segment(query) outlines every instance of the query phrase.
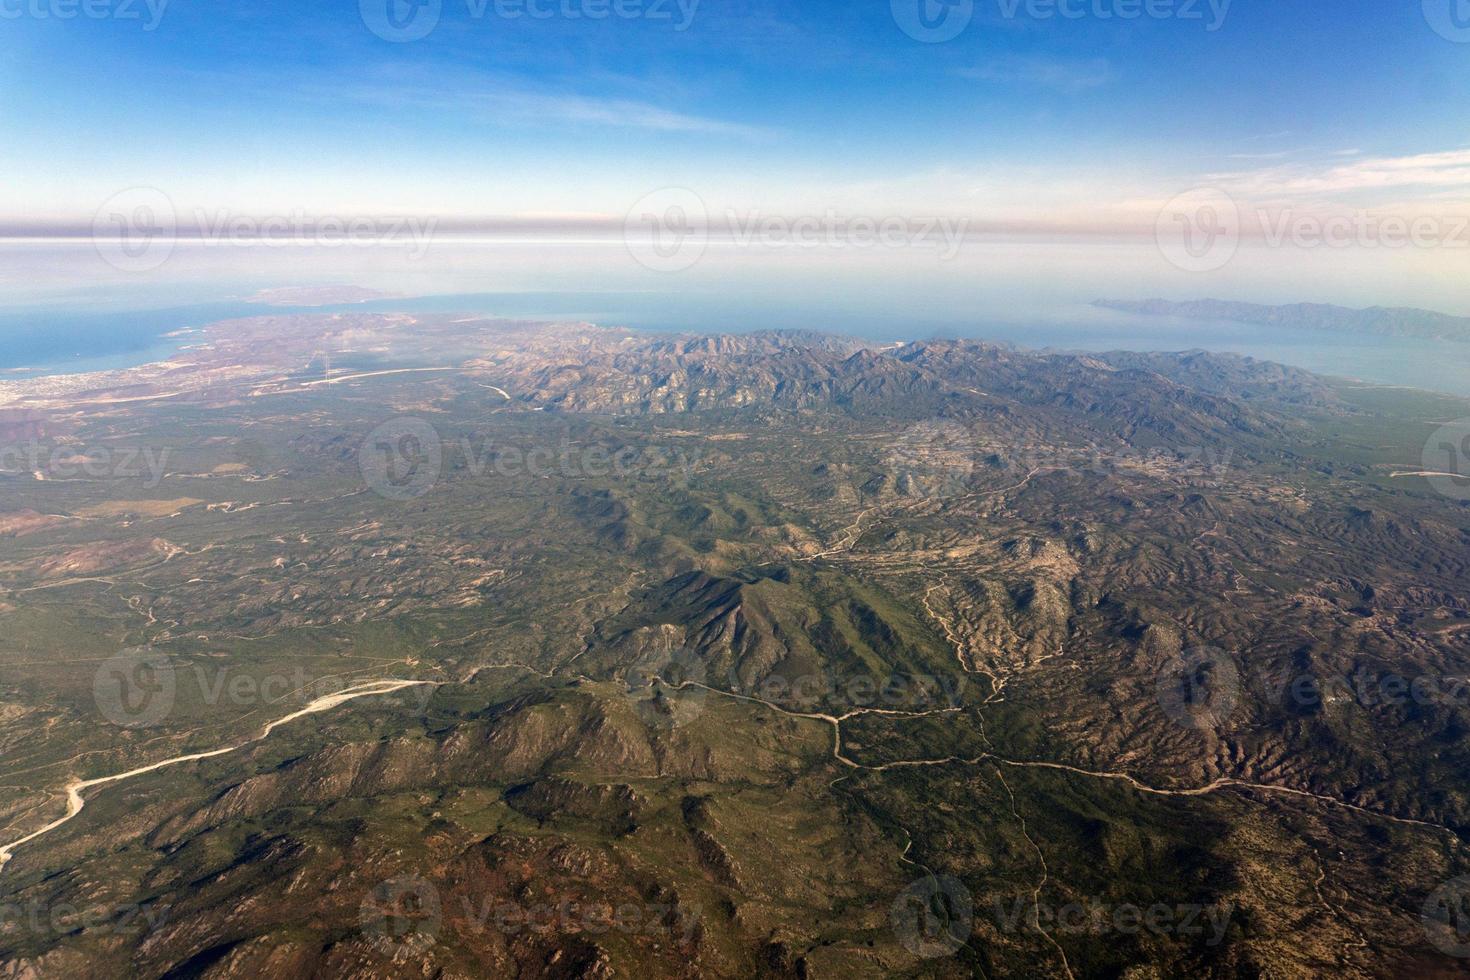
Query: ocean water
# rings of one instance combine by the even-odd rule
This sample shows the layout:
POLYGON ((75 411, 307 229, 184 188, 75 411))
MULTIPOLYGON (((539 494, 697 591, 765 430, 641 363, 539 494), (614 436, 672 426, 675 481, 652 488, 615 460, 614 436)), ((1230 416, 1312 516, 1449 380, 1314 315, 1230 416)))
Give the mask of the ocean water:
POLYGON ((940 336, 990 339, 1038 349, 1171 351, 1197 349, 1239 353, 1374 383, 1421 388, 1470 397, 1470 345, 1137 316, 1092 307, 1095 298, 1236 299, 1259 302, 1335 302, 1350 306, 1405 305, 1465 314, 1462 271, 1398 267, 1378 256, 1365 263, 1350 255, 1315 256, 1293 263, 1280 254, 1248 255, 1217 275, 1190 275, 1165 266, 1154 248, 1069 243, 1044 246, 1002 242, 970 247, 954 260, 916 252, 713 251, 695 267, 674 275, 641 268, 620 245, 504 242, 442 246, 414 259, 388 249, 312 250, 274 248, 185 250, 160 269, 141 276, 107 268, 90 248, 0 246, 0 379, 130 366, 165 358, 198 339, 185 332, 221 320, 267 313, 362 311, 444 312, 587 321, 634 330, 708 332, 812 328, 886 343, 940 336), (365 285, 396 296, 367 303, 309 308, 270 307, 248 301, 261 289, 335 284, 365 285))
POLYGON ((70 373, 123 368, 166 358, 191 341, 188 336, 170 337, 173 333, 232 318, 259 314, 261 307, 243 303, 216 303, 153 309, 113 309, 69 306, 0 309, 0 379, 59 373, 70 373))

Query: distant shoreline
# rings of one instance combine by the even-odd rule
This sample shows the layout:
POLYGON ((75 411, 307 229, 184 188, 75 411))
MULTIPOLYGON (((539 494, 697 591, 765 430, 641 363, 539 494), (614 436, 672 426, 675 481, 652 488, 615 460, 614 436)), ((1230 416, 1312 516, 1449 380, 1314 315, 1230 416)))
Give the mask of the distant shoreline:
MULTIPOLYGON (((1060 308, 1054 317, 1006 321, 990 315, 977 316, 973 323, 934 330, 896 320, 893 330, 881 331, 864 321, 845 331, 842 316, 813 317, 797 309, 785 323, 779 313, 751 318, 775 329, 803 329, 796 324, 821 323, 820 332, 855 336, 878 345, 942 337, 984 340, 1025 349, 1099 353, 1111 351, 1180 352, 1195 349, 1248 356, 1366 385, 1400 387, 1456 397, 1470 397, 1470 344, 1220 320, 1168 323, 1168 317, 1115 309, 1105 302, 1060 308)), ((467 294, 397 298, 323 307, 272 307, 238 301, 154 310, 85 314, 90 330, 103 332, 115 316, 136 332, 140 323, 150 325, 146 342, 91 358, 39 362, 32 358, 0 367, 0 386, 81 375, 133 371, 170 362, 198 345, 201 332, 227 320, 304 315, 430 315, 452 313, 464 316, 555 322, 594 322, 633 332, 743 334, 715 316, 707 326, 699 315, 671 315, 652 298, 646 308, 609 314, 590 309, 568 313, 568 306, 606 306, 610 298, 573 294, 467 294)), ((23 318, 26 330, 47 330, 43 317, 32 311, 23 318)), ((0 314, 0 342, 7 320, 17 324, 17 316, 0 314)), ((63 319, 74 315, 70 310, 58 312, 63 319)))
POLYGON ((1376 307, 1359 309, 1326 304, 1305 303, 1273 306, 1251 303, 1205 299, 1181 302, 1159 299, 1137 300, 1098 299, 1092 304, 1099 308, 1138 315, 1206 321, 1217 320, 1306 331, 1322 331, 1470 344, 1470 319, 1428 310, 1405 307, 1376 307))

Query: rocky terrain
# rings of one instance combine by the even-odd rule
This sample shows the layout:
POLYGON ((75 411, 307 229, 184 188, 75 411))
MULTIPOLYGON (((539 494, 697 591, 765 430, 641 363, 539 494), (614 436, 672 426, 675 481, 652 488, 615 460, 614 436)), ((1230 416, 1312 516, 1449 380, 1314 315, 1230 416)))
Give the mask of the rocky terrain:
POLYGON ((22 840, 0 867, 0 977, 481 977, 1451 976, 1463 972, 1462 877, 1470 873, 1470 506, 1412 472, 1435 428, 1470 411, 1452 398, 1347 385, 1247 358, 1201 354, 1042 355, 978 342, 936 341, 879 349, 830 335, 653 336, 579 325, 363 314, 267 317, 216 325, 179 361, 105 376, 7 383, 0 512, 0 848, 22 840), (322 697, 384 678, 426 682, 310 712, 322 697), (162 762, 170 765, 84 791, 86 807, 65 823, 68 785, 162 762))

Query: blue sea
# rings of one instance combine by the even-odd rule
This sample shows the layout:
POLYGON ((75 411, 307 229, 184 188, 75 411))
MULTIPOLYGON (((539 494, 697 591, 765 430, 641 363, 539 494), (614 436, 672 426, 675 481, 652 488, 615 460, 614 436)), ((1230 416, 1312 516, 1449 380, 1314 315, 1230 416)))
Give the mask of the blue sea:
MULTIPOLYGON (((665 276, 635 266, 623 249, 606 246, 500 243, 438 250, 428 261, 412 262, 380 252, 308 255, 270 250, 241 255, 184 255, 156 274, 140 278, 102 275, 83 253, 26 254, 15 277, 0 276, 0 379, 125 367, 166 358, 199 339, 191 330, 229 318, 299 312, 440 312, 589 321, 633 330, 711 332, 812 328, 887 343, 940 336, 990 339, 1033 349, 1173 351, 1199 349, 1240 353, 1342 377, 1470 396, 1470 345, 1136 316, 1092 307, 1093 298, 1239 299, 1260 302, 1337 302, 1347 306, 1407 305, 1463 314, 1460 281, 1431 275, 1416 279, 1381 262, 1352 269, 1337 255, 1332 266, 1285 268, 1280 254, 1245 262, 1225 279, 1161 271, 1153 250, 1072 246, 1031 247, 1002 243, 978 249, 949 264, 921 256, 713 253, 694 270, 665 276), (296 309, 248 302, 262 288, 333 285, 363 285, 404 298, 296 309)), ((13 248, 0 248, 0 260, 14 257, 13 248)))

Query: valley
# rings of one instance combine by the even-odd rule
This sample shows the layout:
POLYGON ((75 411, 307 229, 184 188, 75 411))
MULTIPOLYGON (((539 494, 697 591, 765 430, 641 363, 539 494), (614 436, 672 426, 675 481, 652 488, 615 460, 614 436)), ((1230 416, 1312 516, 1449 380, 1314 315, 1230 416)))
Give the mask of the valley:
POLYGON ((16 464, 0 471, 0 759, 0 907, 98 910, 86 926, 9 916, 0 925, 0 976, 701 976, 835 977, 1452 975, 1460 962, 1429 912, 1470 869, 1467 769, 1470 509, 1420 475, 1425 442, 1468 403, 1432 393, 1363 387, 1229 354, 1039 354, 965 340, 881 348, 829 334, 642 335, 573 324, 356 313, 272 316, 212 326, 186 358, 104 377, 4 382, 0 426, 16 464))

